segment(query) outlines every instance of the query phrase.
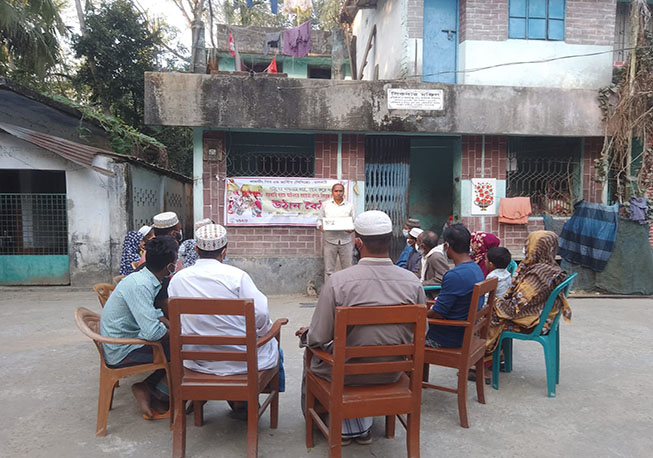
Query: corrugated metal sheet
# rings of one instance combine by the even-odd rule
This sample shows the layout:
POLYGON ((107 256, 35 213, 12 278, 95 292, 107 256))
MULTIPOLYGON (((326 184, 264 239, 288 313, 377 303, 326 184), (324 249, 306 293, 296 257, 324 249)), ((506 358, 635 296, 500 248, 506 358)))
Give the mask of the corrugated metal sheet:
POLYGON ((58 155, 77 164, 90 168, 98 172, 108 176, 115 176, 115 173, 110 170, 93 165, 93 158, 98 154, 114 157, 117 155, 110 151, 84 145, 61 138, 50 135, 37 132, 32 130, 6 123, 0 123, 0 128, 9 134, 42 148, 58 155))

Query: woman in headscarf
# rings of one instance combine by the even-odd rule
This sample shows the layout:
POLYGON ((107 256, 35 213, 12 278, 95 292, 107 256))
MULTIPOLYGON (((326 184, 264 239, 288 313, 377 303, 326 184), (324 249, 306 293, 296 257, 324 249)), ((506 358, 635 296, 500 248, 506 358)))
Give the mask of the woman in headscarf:
POLYGON ((120 267, 120 275, 128 275, 135 271, 134 263, 138 264, 141 257, 140 252, 140 244, 144 237, 143 234, 137 231, 129 231, 126 235, 123 244, 123 246, 120 267))
MULTIPOLYGON (((194 238, 183 241, 180 245, 178 257, 182 264, 182 268, 190 267, 190 266, 194 265, 199 257, 195 249, 196 245, 194 238)), ((213 220, 206 218, 196 222, 194 226, 194 230, 196 231, 200 228, 208 224, 213 224, 213 220)))
POLYGON ((472 259, 478 264, 482 271, 484 276, 487 276, 490 271, 485 262, 487 250, 494 247, 498 247, 501 243, 499 238, 492 234, 480 231, 472 232, 470 242, 472 259))
MULTIPOLYGON (((500 334, 504 330, 522 333, 528 333, 539 324, 542 311, 551 292, 564 281, 567 275, 558 265, 555 260, 558 247, 558 237, 554 232, 541 230, 529 234, 525 247, 525 258, 519 265, 514 277, 512 286, 506 293, 503 299, 496 302, 492 313, 488 338, 486 345, 486 354, 491 354, 496 348, 500 334)), ((571 310, 564 295, 559 295, 554 304, 543 328, 543 333, 547 334, 556 315, 562 309, 563 318, 568 321, 571 319, 571 310)))

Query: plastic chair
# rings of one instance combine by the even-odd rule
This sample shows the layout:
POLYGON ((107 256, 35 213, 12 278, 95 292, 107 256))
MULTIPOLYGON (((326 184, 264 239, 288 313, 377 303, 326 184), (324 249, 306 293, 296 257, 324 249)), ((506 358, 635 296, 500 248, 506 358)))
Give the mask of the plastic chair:
MULTIPOLYGON (((492 372, 493 388, 499 390, 500 355, 503 348, 505 372, 512 372, 512 339, 538 342, 543 346, 545 361, 548 397, 556 397, 556 386, 559 382, 560 363, 559 322, 562 311, 561 309, 555 317, 548 334, 541 334, 546 319, 541 319, 538 325, 528 334, 506 331, 502 332, 496 349, 493 354, 493 363, 492 372)), ((554 289, 549 296, 540 317, 548 317, 558 295, 562 293, 567 297, 574 279, 578 273, 573 273, 554 289)))
POLYGON ((214 400, 247 401, 248 405, 247 448, 247 457, 252 458, 257 457, 258 445, 258 419, 270 405, 270 428, 276 428, 278 421, 279 383, 279 365, 270 369, 259 371, 257 349, 275 337, 280 344, 280 328, 289 321, 285 318, 276 320, 269 332, 257 339, 255 322, 254 303, 252 299, 215 299, 193 298, 172 298, 169 302, 170 340, 172 380, 172 391, 174 395, 173 458, 185 457, 186 435, 186 426, 185 401, 192 400, 195 414, 195 424, 200 427, 203 422, 203 403, 198 401, 214 400), (245 317, 245 336, 239 337, 234 336, 181 334, 180 314, 189 315, 233 315, 245 317), (183 360, 230 361, 246 361, 248 373, 228 376, 220 376, 193 371, 183 367, 183 360), (247 350, 186 350, 181 347, 188 344, 208 346, 240 345, 245 346, 247 350), (258 401, 259 393, 270 393, 260 407, 258 401))
POLYGON ((406 430, 407 455, 411 458, 419 457, 420 450, 419 435, 420 431, 421 387, 426 319, 426 309, 424 305, 336 307, 335 318, 333 354, 317 349, 307 348, 305 364, 306 398, 305 410, 306 430, 306 445, 309 449, 314 446, 313 431, 314 423, 327 439, 329 446, 329 458, 341 458, 342 419, 378 416, 386 416, 386 438, 394 437, 396 415, 406 430), (399 323, 413 324, 413 342, 409 344, 366 346, 346 346, 347 328, 353 325, 378 325, 399 323), (388 372, 403 372, 397 383, 385 385, 344 386, 345 374, 374 374, 388 372), (331 382, 316 375, 310 370, 312 357, 321 359, 332 367, 331 382), (369 362, 369 357, 402 356, 400 360, 381 362, 369 362), (328 426, 317 412, 329 412, 328 426), (360 358, 368 358, 368 362, 354 362, 360 358))
MULTIPOLYGON (((99 353, 100 359, 100 378, 96 432, 96 436, 106 436, 106 431, 109 411, 112 405, 114 390, 120 379, 126 377, 141 373, 154 371, 160 369, 165 369, 169 385, 170 387, 170 374, 168 364, 161 343, 130 338, 112 338, 99 335, 100 315, 80 306, 75 313, 75 321, 77 326, 83 334, 93 340, 99 353), (117 368, 110 368, 106 365, 101 343, 118 344, 136 344, 149 345, 153 347, 153 362, 139 365, 117 368)), ((169 399, 172 407, 172 392, 169 399)), ((172 415, 170 420, 172 426, 172 415)))
POLYGON ((424 286, 424 288, 425 292, 432 291, 437 291, 441 290, 441 285, 432 285, 428 286, 424 286))
POLYGON ((514 259, 511 259, 511 261, 507 267, 506 270, 512 275, 514 275, 515 270, 517 269, 518 265, 514 259))
POLYGON ((118 275, 114 277, 113 276, 113 281, 114 285, 117 285, 122 279, 126 277, 126 275, 118 275))
POLYGON ((436 389, 457 394, 459 415, 461 426, 465 428, 469 427, 466 404, 467 396, 467 379, 470 368, 476 366, 476 386, 478 402, 485 405, 484 388, 485 377, 484 366, 485 343, 487 336, 491 311, 494 305, 495 297, 495 292, 498 282, 498 278, 490 278, 474 285, 472 296, 468 313, 468 320, 460 321, 440 319, 428 319, 429 324, 464 327, 464 333, 462 347, 456 348, 436 348, 426 347, 424 356, 423 387, 436 389), (456 389, 435 385, 429 383, 429 368, 430 364, 458 369, 458 381, 456 389), (480 298, 489 293, 488 301, 484 305, 482 309, 477 311, 480 298))
POLYGON ((107 301, 110 295, 116 287, 113 284, 105 283, 94 284, 93 289, 96 293, 101 306, 103 308, 107 301))

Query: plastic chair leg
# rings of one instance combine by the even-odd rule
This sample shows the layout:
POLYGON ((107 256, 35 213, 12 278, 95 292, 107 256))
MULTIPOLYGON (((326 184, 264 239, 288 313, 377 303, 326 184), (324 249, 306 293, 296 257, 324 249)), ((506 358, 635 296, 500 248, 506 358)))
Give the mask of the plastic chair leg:
POLYGON ((556 330, 556 337, 555 341, 556 345, 556 384, 559 384, 560 374, 560 333, 559 326, 556 330))
POLYGON ((545 363, 546 369, 547 389, 547 393, 548 397, 555 397, 556 385, 556 378, 555 351, 556 351, 554 347, 555 343, 553 339, 548 339, 541 341, 544 349, 545 363))
POLYGON ((504 363, 505 367, 505 372, 507 373, 512 372, 513 366, 513 338, 507 338, 503 340, 504 363))
POLYGON ((112 402, 113 395, 114 381, 106 377, 101 376, 100 379, 98 401, 97 421, 96 430, 96 436, 105 436, 106 432, 109 412, 112 402))
POLYGON ((500 358, 502 343, 502 339, 500 337, 498 346, 493 353, 492 370, 492 385, 495 390, 499 390, 499 380, 500 358))

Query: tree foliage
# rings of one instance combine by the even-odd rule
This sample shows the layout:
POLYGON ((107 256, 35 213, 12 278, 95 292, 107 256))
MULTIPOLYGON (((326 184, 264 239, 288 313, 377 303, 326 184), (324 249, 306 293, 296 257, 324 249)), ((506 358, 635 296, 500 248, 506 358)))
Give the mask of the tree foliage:
POLYGON ((60 37, 68 33, 60 17, 61 2, 56 0, 0 0, 0 73, 18 79, 33 77, 42 79, 61 59, 60 37))

